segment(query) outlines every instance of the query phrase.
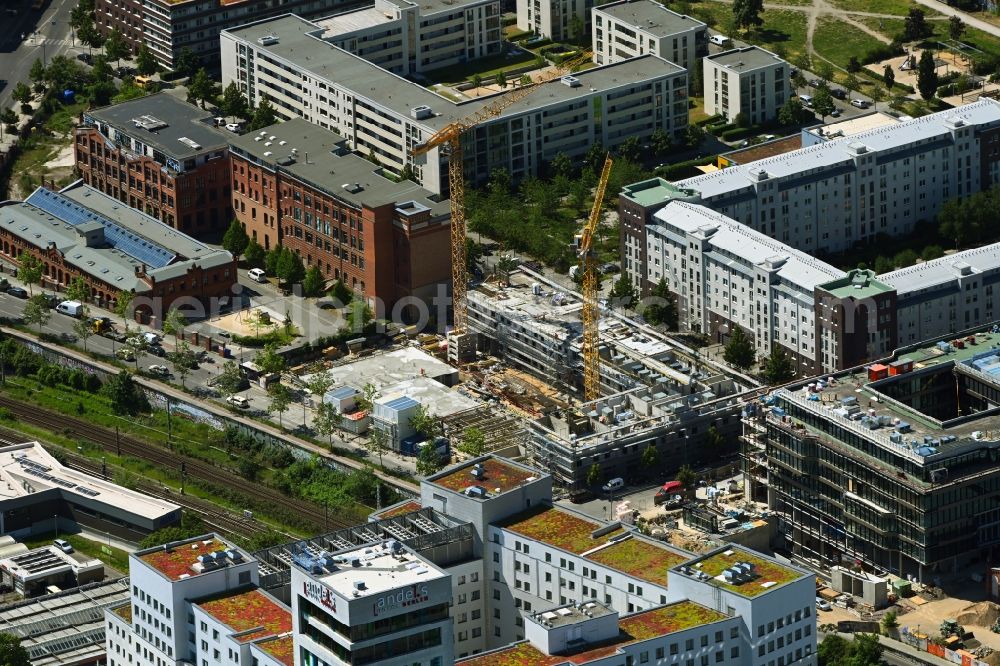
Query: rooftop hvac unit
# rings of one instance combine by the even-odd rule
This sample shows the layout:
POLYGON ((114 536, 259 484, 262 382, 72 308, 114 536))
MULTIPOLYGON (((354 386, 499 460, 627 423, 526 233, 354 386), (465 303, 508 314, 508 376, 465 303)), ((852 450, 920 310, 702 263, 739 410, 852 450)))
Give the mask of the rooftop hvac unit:
POLYGON ((268 46, 279 43, 278 39, 274 34, 270 34, 261 37, 257 39, 258 44, 264 46, 268 46))
POLYGON ((420 120, 428 118, 432 116, 433 114, 431 107, 424 105, 419 105, 411 109, 411 116, 413 119, 420 120))
POLYGON ((364 581, 357 580, 353 582, 353 586, 356 591, 362 591, 366 589, 366 585, 364 581))
POLYGON ((560 82, 569 87, 573 88, 581 86, 581 81, 576 77, 571 75, 568 75, 561 77, 560 82))

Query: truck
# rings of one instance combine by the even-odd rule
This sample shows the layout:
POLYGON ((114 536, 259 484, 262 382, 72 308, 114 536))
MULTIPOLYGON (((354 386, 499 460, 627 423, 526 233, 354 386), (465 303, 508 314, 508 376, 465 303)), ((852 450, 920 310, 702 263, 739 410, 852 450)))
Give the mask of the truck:
POLYGON ((84 305, 78 301, 62 301, 55 308, 57 312, 76 318, 81 317, 84 311, 84 305))

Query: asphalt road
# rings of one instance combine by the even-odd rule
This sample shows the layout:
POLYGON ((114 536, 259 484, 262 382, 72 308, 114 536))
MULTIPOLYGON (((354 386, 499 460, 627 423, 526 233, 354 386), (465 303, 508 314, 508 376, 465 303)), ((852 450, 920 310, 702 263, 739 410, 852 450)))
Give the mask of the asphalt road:
MULTIPOLYGON (((4 13, 0 13, 2 24, 0 31, 0 79, 6 82, 0 92, 0 108, 12 105, 11 95, 13 88, 18 81, 28 81, 28 74, 34 61, 44 56, 46 62, 56 55, 65 53, 72 48, 73 36, 68 20, 77 0, 50 0, 42 12, 30 10, 31 0, 8 0, 2 4, 4 13), (17 14, 11 14, 8 10, 16 10, 17 14)), ((81 52, 85 47, 77 46, 73 52, 81 52)))

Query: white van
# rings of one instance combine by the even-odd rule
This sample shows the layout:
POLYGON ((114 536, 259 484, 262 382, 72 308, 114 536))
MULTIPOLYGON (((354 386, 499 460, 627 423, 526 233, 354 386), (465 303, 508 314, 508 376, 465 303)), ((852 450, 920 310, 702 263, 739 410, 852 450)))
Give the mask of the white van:
POLYGON ((721 46, 726 46, 730 41, 728 37, 720 34, 716 35, 712 35, 708 40, 713 44, 721 46))
POLYGON ((798 96, 803 105, 807 107, 812 107, 812 97, 808 95, 803 94, 798 96))
POLYGON ((249 270, 247 274, 250 279, 256 282, 261 283, 266 283, 267 279, 266 274, 264 270, 260 268, 254 268, 249 270))
POLYGON ((56 310, 58 312, 73 317, 79 318, 83 313, 83 304, 77 301, 63 301, 57 305, 56 310))
POLYGON ((601 487, 604 492, 611 492, 616 491, 621 489, 625 486, 623 478, 617 477, 610 480, 601 487))

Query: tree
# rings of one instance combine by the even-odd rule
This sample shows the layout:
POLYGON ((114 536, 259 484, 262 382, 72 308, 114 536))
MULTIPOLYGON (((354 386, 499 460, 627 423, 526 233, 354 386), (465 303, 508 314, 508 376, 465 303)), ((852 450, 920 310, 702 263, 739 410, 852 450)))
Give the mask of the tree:
POLYGON ((46 67, 40 59, 36 59, 32 64, 29 73, 29 79, 36 84, 43 84, 46 79, 46 67))
POLYGON ((764 9, 763 0, 735 0, 733 4, 733 13, 736 27, 745 30, 751 30, 763 25, 763 19, 761 15, 764 9))
POLYGON ((481 74, 476 73, 471 76, 471 82, 474 89, 476 89, 476 95, 479 96, 479 90, 482 86, 483 80, 481 74))
MULTIPOLYGON (((193 366, 197 361, 197 356, 186 341, 183 341, 176 346, 174 351, 169 353, 167 357, 171 363, 175 374, 181 378, 182 384, 182 388, 186 386, 185 381, 193 366)), ((171 311, 176 313, 176 310, 171 311)))
POLYGON ((801 124, 809 119, 813 118, 813 113, 806 109, 803 105, 800 99, 796 96, 792 96, 783 105, 779 110, 778 117, 779 122, 785 126, 795 126, 801 124))
POLYGON ((498 278, 502 276, 504 282, 509 282, 510 273, 514 271, 518 265, 516 258, 513 255, 507 254, 499 256, 494 265, 494 270, 498 278))
POLYGON ((383 453, 388 449, 389 436, 387 432, 377 427, 372 427, 369 436, 365 443, 365 448, 370 452, 378 455, 380 468, 384 468, 383 459, 383 453))
POLYGON ((482 430, 476 427, 469 427, 463 432, 461 442, 458 447, 463 452, 473 457, 477 457, 483 455, 486 450, 486 437, 482 430))
POLYGON ((264 264, 265 251, 262 246, 258 244, 256 240, 250 240, 243 253, 244 260, 248 266, 255 268, 262 268, 264 264))
POLYGON ((130 78, 124 81, 119 91, 112 98, 113 104, 120 104, 127 101, 144 97, 148 92, 136 84, 133 79, 130 78))
POLYGON ((115 61, 116 65, 120 65, 120 60, 130 54, 130 48, 123 36, 117 29, 113 29, 111 33, 104 43, 104 50, 105 54, 109 60, 115 61))
POLYGON ((0 663, 4 666, 31 666, 31 661, 29 653, 21 644, 21 639, 13 634, 7 633, 0 633, 0 663))
POLYGON ((268 343, 254 356, 254 364, 265 374, 279 374, 285 370, 286 366, 286 361, 284 357, 277 353, 277 345, 274 343, 268 343))
POLYGON ((409 423, 412 428, 424 438, 433 441, 437 439, 443 435, 443 426, 440 419, 436 416, 432 415, 422 403, 410 418, 409 423))
POLYGON ((134 319, 134 315, 132 305, 134 298, 134 293, 130 291, 122 291, 117 294, 114 309, 115 313, 122 318, 124 326, 128 331, 129 320, 134 319))
POLYGON ((89 309, 84 305, 81 315, 73 324, 73 329, 74 333, 83 343, 84 351, 87 351, 87 341, 94 333, 93 323, 91 322, 89 314, 89 309))
POLYGON ((250 131, 258 130, 277 123, 277 116, 274 107, 266 96, 264 96, 254 111, 247 129, 250 131))
POLYGON ((100 48, 104 43, 104 37, 96 28, 92 20, 88 17, 76 30, 76 37, 92 51, 93 48, 100 48))
POLYGON ((352 300, 347 309, 345 320, 346 328, 351 331, 357 333, 363 332, 365 328, 371 321, 373 317, 372 311, 364 301, 360 300, 352 300))
POLYGON ((603 474, 601 466, 597 463, 593 463, 588 469, 586 480, 587 486, 594 487, 600 485, 603 479, 603 474))
POLYGON ((162 324, 162 329, 165 334, 169 335, 173 335, 175 339, 175 343, 180 343, 180 339, 187 324, 187 320, 184 314, 177 308, 171 308, 167 313, 163 319, 162 324))
POLYGON ((283 428, 283 423, 282 419, 283 413, 287 410, 291 403, 292 396, 288 388, 279 382, 274 382, 268 386, 267 392, 269 397, 267 409, 268 414, 277 413, 279 418, 279 427, 283 428))
POLYGON ((654 154, 658 156, 662 156, 668 153, 672 146, 672 137, 660 127, 657 127, 650 136, 650 147, 654 154))
POLYGON ((344 283, 342 279, 338 278, 329 292, 329 294, 335 301, 341 307, 345 306, 350 303, 353 298, 353 295, 351 291, 344 283))
POLYGON ((882 662, 882 658, 883 648, 876 634, 855 634, 849 650, 849 658, 844 662, 846 666, 879 666, 882 662))
POLYGON ((915 6, 910 8, 904 22, 903 37, 903 41, 914 41, 923 39, 932 35, 933 29, 926 20, 925 13, 922 9, 915 6))
POLYGON ((637 162, 641 154, 642 146, 638 137, 634 135, 630 135, 620 144, 617 151, 620 158, 627 161, 632 162, 637 162))
POLYGON ((174 69, 186 76, 191 76, 202 67, 201 59, 188 47, 184 47, 179 54, 174 64, 174 69))
POLYGON ((836 108, 831 94, 828 88, 824 85, 816 89, 813 96, 812 104, 815 111, 825 120, 825 117, 831 114, 836 108))
POLYGON ((818 661, 820 666, 840 666, 846 663, 850 650, 850 643, 842 637, 836 634, 828 634, 819 644, 817 650, 818 661))
POLYGON ((149 404, 144 393, 140 387, 134 383, 131 372, 124 369, 107 380, 102 387, 102 393, 109 399, 113 412, 122 415, 134 416, 140 413, 149 412, 149 404))
POLYGON ((314 396, 318 396, 320 403, 324 402, 326 394, 335 383, 333 375, 328 371, 322 371, 312 375, 307 383, 307 387, 310 393, 314 396))
POLYGON ((852 73, 847 76, 844 85, 847 90, 849 95, 853 95, 854 92, 860 92, 861 86, 861 82, 855 74, 852 73))
POLYGON ((791 380, 795 375, 795 371, 790 359, 781 346, 777 344, 773 344, 771 353, 766 360, 764 366, 763 374, 766 381, 769 385, 778 385, 783 384, 791 380))
POLYGON ((367 383, 362 389, 360 394, 355 397, 356 403, 360 411, 370 412, 373 407, 374 400, 377 394, 377 389, 372 383, 367 383))
POLYGON ((288 287, 293 284, 301 282, 305 276, 305 267, 300 256, 285 246, 281 251, 279 259, 275 269, 276 276, 288 287))
POLYGON ((620 276, 614 283, 610 294, 610 298, 613 305, 617 306, 628 307, 636 299, 636 291, 632 283, 627 274, 623 272, 620 276))
POLYGON ((328 445, 332 450, 332 437, 339 429, 343 421, 343 417, 337 410, 335 404, 322 402, 317 407, 313 422, 313 426, 319 435, 328 437, 328 445))
POLYGON ((222 115, 228 117, 232 116, 244 119, 249 118, 249 106, 247 100, 239 86, 235 81, 231 81, 224 90, 219 105, 220 111, 222 115))
POLYGON ((575 44, 583 44, 587 37, 585 22, 579 13, 574 13, 570 19, 568 29, 568 33, 569 41, 575 44))
POLYGON ((438 453, 437 448, 433 443, 429 443, 420 449, 416 463, 417 473, 423 476, 427 476, 435 473, 443 467, 446 461, 438 453))
POLYGON ((707 133, 705 129, 694 123, 690 123, 687 127, 684 134, 684 140, 687 147, 692 148, 698 147, 705 140, 707 133))
POLYGON ((675 480, 679 482, 684 488, 686 493, 693 493, 693 490, 698 479, 697 475, 691 467, 687 465, 683 465, 678 470, 675 476, 675 480))
POLYGON ((948 29, 949 31, 949 35, 952 39, 957 41, 961 39, 965 31, 966 27, 961 18, 957 15, 950 16, 948 29))
POLYGON ((678 318, 675 299, 671 293, 665 279, 661 278, 650 294, 649 298, 645 299, 644 308, 641 313, 646 322, 654 326, 663 325, 670 330, 676 330, 678 325, 678 318))
POLYGON ((732 122, 738 127, 743 128, 748 128, 750 125, 750 120, 748 115, 744 112, 740 112, 734 117, 732 122))
POLYGON ((529 74, 522 74, 519 79, 519 86, 524 87, 530 85, 534 82, 529 74))
POLYGON ((731 365, 743 371, 747 370, 753 365, 755 356, 753 344, 749 337, 741 327, 737 325, 733 325, 733 329, 728 342, 725 346, 724 353, 724 360, 731 365))
POLYGON ((241 371, 235 361, 226 361, 223 365, 222 370, 214 385, 218 388, 225 398, 229 398, 237 393, 243 385, 244 379, 241 371))
POLYGON ((895 76, 893 68, 891 64, 885 64, 883 72, 883 82, 887 91, 891 91, 894 85, 895 81, 895 76))
POLYGON ((205 69, 201 68, 195 74, 188 86, 189 92, 189 96, 194 100, 200 103, 201 108, 205 109, 205 103, 214 100, 217 94, 216 86, 215 82, 211 79, 205 69))
POLYGON ((507 79, 505 73, 501 71, 502 72, 497 72, 494 78, 495 84, 502 89, 506 89, 507 85, 507 79))
POLYGON ((641 458, 641 463, 648 473, 658 469, 660 464, 660 453, 657 447, 650 443, 643 451, 641 458))
POLYGON ((152 52, 145 43, 141 43, 136 56, 137 68, 138 73, 143 76, 151 76, 159 70, 159 64, 152 52))
POLYGON ((846 69, 848 73, 855 74, 859 73, 862 69, 862 66, 857 57, 858 56, 850 56, 848 64, 846 69))
POLYGON ((137 333, 127 338, 124 346, 132 353, 136 369, 138 371, 139 358, 149 349, 149 343, 141 331, 137 331, 137 333))
POLYGON ((16 130, 15 126, 18 120, 17 115, 10 107, 4 107, 0 113, 0 122, 7 126, 7 130, 12 132, 16 130))
POLYGON ((706 432, 705 444, 710 451, 717 453, 725 446, 725 437, 718 429, 715 424, 711 424, 708 428, 706 432))
POLYGON ((51 311, 49 308, 47 299, 42 294, 29 299, 25 305, 22 315, 22 319, 26 325, 38 325, 39 336, 43 327, 48 322, 51 316, 51 311))
POLYGON ((324 294, 325 279, 317 264, 308 269, 302 282, 302 290, 303 296, 310 297, 318 297, 324 294))
POLYGON ((881 626, 884 634, 888 636, 892 636, 895 630, 898 629, 897 613, 894 611, 888 611, 883 616, 881 620, 881 626))
POLYGON ((552 160, 549 165, 550 172, 555 176, 568 178, 573 174, 574 168, 573 162, 564 152, 560 151, 552 160))
POLYGON ((75 276, 65 290, 65 295, 67 300, 71 300, 78 301, 82 303, 89 301, 91 291, 89 286, 82 276, 75 276))
POLYGON ((222 245, 224 249, 228 251, 237 259, 244 253, 250 242, 243 226, 235 217, 230 224, 222 239, 222 245))
POLYGON ((12 98, 16 101, 20 102, 22 105, 30 103, 32 96, 32 92, 29 86, 20 80, 15 86, 12 92, 12 98))
POLYGON ((925 50, 921 55, 918 65, 917 80, 917 89, 923 99, 928 101, 934 97, 938 86, 938 75, 936 71, 935 58, 933 53, 929 50, 925 50))

